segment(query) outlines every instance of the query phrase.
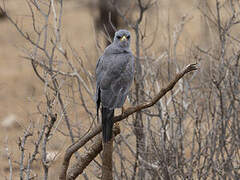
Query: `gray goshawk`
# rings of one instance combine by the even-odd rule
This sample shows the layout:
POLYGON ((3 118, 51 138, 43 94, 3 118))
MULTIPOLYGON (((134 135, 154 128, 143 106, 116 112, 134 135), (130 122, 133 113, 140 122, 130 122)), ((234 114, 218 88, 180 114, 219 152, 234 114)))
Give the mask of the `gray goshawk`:
POLYGON ((103 55, 99 59, 96 66, 96 96, 97 114, 97 118, 100 105, 102 105, 101 111, 102 117, 102 122, 103 142, 107 142, 111 140, 112 136, 113 121, 114 113, 114 108, 121 108, 125 101, 133 80, 134 74, 134 57, 129 47, 131 38, 129 31, 125 30, 120 30, 115 33, 113 43, 108 46, 104 51, 103 55))

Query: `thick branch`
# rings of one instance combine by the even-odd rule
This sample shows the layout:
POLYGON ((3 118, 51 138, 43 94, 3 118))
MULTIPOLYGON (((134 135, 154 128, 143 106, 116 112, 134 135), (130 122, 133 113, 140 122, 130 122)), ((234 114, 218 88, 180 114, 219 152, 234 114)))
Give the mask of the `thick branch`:
MULTIPOLYGON (((75 164, 73 164, 71 168, 70 168, 68 173, 67 174, 67 180, 71 180, 75 179, 78 175, 82 173, 83 171, 96 156, 101 152, 103 148, 102 143, 102 136, 103 135, 99 134, 94 141, 94 142, 88 150, 83 156, 80 156, 80 157, 75 164)), ((119 126, 114 126, 113 131, 114 136, 120 134, 120 130, 119 126)))
MULTIPOLYGON (((185 67, 182 71, 178 73, 175 77, 166 87, 162 88, 158 94, 152 99, 152 101, 145 103, 143 103, 134 107, 130 107, 125 110, 121 115, 114 117, 114 121, 115 123, 124 119, 136 112, 141 110, 152 106, 157 102, 168 92, 173 89, 173 88, 178 81, 186 74, 192 71, 197 70, 197 64, 189 64, 189 65, 185 67)), ((78 140, 75 144, 71 145, 66 151, 63 162, 60 176, 60 180, 65 180, 66 178, 66 173, 69 165, 70 159, 73 153, 83 146, 91 139, 101 132, 102 128, 100 123, 98 126, 93 129, 86 135, 82 138, 78 140)), ((96 156, 92 156, 90 157, 94 157, 96 156)), ((81 173, 83 170, 82 168, 81 173)), ((96 143, 97 144, 98 140, 96 143)), ((97 152, 92 152, 95 153, 97 152)), ((85 165, 84 168, 86 167, 85 165)))
POLYGON ((62 167, 59 179, 61 180, 65 180, 66 179, 66 175, 70 160, 72 155, 88 142, 90 139, 94 138, 97 134, 101 132, 101 125, 99 125, 91 131, 80 139, 70 146, 68 148, 65 153, 64 160, 63 159, 62 167))
POLYGON ((102 161, 102 175, 101 180, 113 180, 112 169, 112 162, 113 146, 113 139, 114 139, 113 137, 110 141, 106 142, 103 143, 102 161))
POLYGON ((102 148, 102 137, 100 133, 96 138, 96 143, 95 141, 92 145, 84 155, 85 156, 79 156, 79 157, 76 163, 70 168, 68 173, 67 174, 67 180, 71 180, 75 179, 78 175, 82 173, 83 171, 96 156, 101 152, 102 148))

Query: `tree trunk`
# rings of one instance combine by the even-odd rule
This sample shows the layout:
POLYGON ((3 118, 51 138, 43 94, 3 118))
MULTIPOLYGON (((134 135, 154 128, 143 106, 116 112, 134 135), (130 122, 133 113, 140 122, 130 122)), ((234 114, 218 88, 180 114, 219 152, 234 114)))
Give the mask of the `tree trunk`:
POLYGON ((111 141, 104 143, 103 144, 103 152, 102 156, 103 154, 102 161, 102 180, 113 180, 112 171, 112 161, 113 145, 113 138, 111 141))

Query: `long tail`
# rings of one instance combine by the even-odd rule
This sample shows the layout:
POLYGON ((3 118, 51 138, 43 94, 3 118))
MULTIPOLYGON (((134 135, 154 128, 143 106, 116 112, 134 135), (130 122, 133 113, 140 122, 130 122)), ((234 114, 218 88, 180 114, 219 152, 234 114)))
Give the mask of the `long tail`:
POLYGON ((114 114, 114 109, 110 109, 102 107, 102 127, 103 137, 103 141, 104 143, 110 141, 112 137, 113 120, 114 114))

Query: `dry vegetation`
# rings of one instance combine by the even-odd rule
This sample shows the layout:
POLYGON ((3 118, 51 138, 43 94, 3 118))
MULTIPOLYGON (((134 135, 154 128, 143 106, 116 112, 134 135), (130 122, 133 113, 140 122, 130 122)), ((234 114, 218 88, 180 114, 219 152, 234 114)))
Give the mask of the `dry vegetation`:
MULTIPOLYGON (((138 1, 129 5, 134 10, 130 16, 128 7, 115 7, 126 26, 131 31, 133 38, 131 47, 136 57, 136 80, 126 104, 135 106, 144 102, 152 101, 154 96, 174 78, 186 64, 198 62, 200 69, 180 79, 176 87, 172 90, 152 107, 132 115, 120 123, 121 133, 114 139, 113 158, 113 174, 116 179, 240 179, 240 127, 239 122, 240 98, 240 41, 239 37, 240 7, 238 0, 213 0, 209 2, 205 0, 185 1, 171 0, 160 0, 156 1, 138 1), (122 16, 123 12, 127 12, 127 16, 122 16), (132 17, 131 20, 123 17, 132 17)), ((89 160, 90 164, 86 163, 87 167, 77 179, 96 179, 101 177, 101 157, 97 156, 102 144, 96 144, 100 139, 100 134, 92 140, 94 129, 96 134, 100 132, 100 127, 96 123, 94 96, 95 81, 94 76, 95 63, 104 48, 104 32, 96 33, 93 23, 98 13, 96 2, 70 0, 64 1, 61 7, 61 1, 16 1, 10 0, 5 2, 6 11, 10 19, 0 18, 0 117, 2 129, 0 139, 1 154, 0 174, 7 179, 14 178, 57 179, 63 171, 63 162, 66 149, 74 142, 87 141, 78 146, 82 148, 73 155, 69 168, 68 175, 72 175, 76 169, 82 165, 78 160, 89 160)), ((2 1, 0 12, 4 10, 2 1)))

